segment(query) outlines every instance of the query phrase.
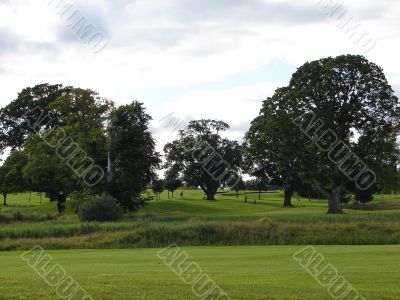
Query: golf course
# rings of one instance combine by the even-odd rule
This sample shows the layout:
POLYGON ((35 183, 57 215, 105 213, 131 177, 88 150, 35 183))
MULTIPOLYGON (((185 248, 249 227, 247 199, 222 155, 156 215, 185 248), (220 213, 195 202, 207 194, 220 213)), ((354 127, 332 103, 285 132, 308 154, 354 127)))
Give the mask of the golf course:
POLYGON ((60 217, 55 214, 55 204, 36 194, 21 194, 10 196, 8 207, 1 210, 0 215, 19 215, 20 220, 3 220, 0 229, 0 273, 0 299, 57 299, 56 290, 45 283, 38 275, 21 257, 24 252, 39 244, 83 288, 95 299, 160 299, 160 295, 165 299, 198 299, 189 285, 185 284, 156 254, 163 248, 175 242, 209 276, 233 299, 330 299, 327 288, 322 287, 292 256, 310 243, 366 299, 400 299, 400 253, 399 238, 400 200, 394 195, 377 196, 376 207, 345 208, 342 215, 325 215, 326 200, 299 198, 292 208, 282 208, 283 192, 269 192, 261 195, 261 200, 257 194, 248 194, 246 203, 244 194, 227 193, 218 194, 214 202, 202 200, 203 193, 198 190, 183 190, 182 198, 178 189, 173 200, 165 191, 158 200, 153 200, 134 214, 126 216, 118 222, 92 223, 80 223, 68 201, 66 214, 60 217))

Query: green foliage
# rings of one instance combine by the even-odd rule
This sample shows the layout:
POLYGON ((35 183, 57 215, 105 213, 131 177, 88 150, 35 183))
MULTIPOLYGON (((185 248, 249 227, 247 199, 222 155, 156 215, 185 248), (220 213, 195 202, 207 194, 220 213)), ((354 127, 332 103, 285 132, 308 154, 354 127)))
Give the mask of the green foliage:
MULTIPOLYGON (((55 149, 48 144, 44 138, 36 134, 29 137, 25 145, 24 151, 28 158, 28 162, 24 169, 24 178, 30 182, 34 190, 38 192, 43 192, 47 194, 51 201, 58 201, 58 210, 60 214, 64 212, 66 200, 70 193, 79 189, 78 179, 75 177, 73 172, 59 154, 57 154, 55 149)), ((59 128, 53 131, 52 142, 57 143, 58 136, 54 133, 59 132, 59 128)), ((48 136, 47 141, 50 140, 48 136)))
POLYGON ((218 188, 229 185, 228 180, 235 181, 238 177, 239 170, 242 162, 241 147, 236 141, 231 141, 221 136, 220 133, 228 129, 230 126, 222 121, 210 120, 199 120, 190 122, 186 129, 180 131, 178 139, 168 144, 164 148, 167 162, 166 164, 167 168, 177 170, 181 173, 186 184, 190 186, 200 186, 206 195, 207 200, 214 200, 218 188))
POLYGON ((131 210, 135 209, 142 204, 141 195, 149 184, 156 178, 156 171, 160 163, 160 159, 159 155, 155 150, 155 142, 149 130, 149 124, 151 117, 146 113, 142 103, 135 101, 130 104, 118 107, 111 113, 110 136, 109 183, 109 193, 126 209, 131 210))
POLYGON ((167 170, 165 174, 165 187, 168 191, 172 193, 172 198, 174 198, 174 192, 179 188, 183 186, 183 181, 180 176, 179 170, 173 169, 175 168, 171 168, 167 170))
POLYGON ((123 211, 116 201, 116 200, 109 196, 96 196, 98 197, 93 197, 79 205, 78 214, 80 221, 86 221, 90 222, 95 221, 101 222, 110 221, 114 221, 118 220, 122 218, 123 211))
POLYGON ((355 199, 357 202, 364 203, 368 203, 373 201, 376 190, 375 188, 371 188, 365 191, 357 189, 355 193, 355 199))
MULTIPOLYGON (((113 106, 112 102, 102 99, 93 91, 59 85, 42 84, 24 89, 14 101, 0 111, 0 136, 5 138, 1 141, 0 149, 5 146, 23 149, 23 154, 27 157, 25 165, 19 165, 19 173, 15 172, 15 180, 26 180, 25 189, 37 192, 42 192, 49 196, 51 201, 57 201, 57 207, 60 214, 64 213, 66 200, 70 193, 86 187, 88 181, 85 177, 85 171, 94 166, 105 169, 107 161, 107 146, 105 128, 104 124, 113 106)), ((104 181, 102 187, 96 186, 95 190, 100 193, 104 188, 104 181)))
POLYGON ((152 188, 153 192, 157 197, 158 200, 160 200, 160 194, 164 191, 165 187, 165 181, 163 180, 154 180, 152 184, 152 188))
POLYGON ((329 213, 340 213, 340 197, 355 190, 355 180, 350 180, 340 169, 351 169, 356 165, 350 176, 357 175, 359 165, 352 154, 345 163, 333 161, 323 147, 328 149, 336 143, 330 135, 323 135, 328 130, 334 133, 339 141, 345 144, 351 152, 379 175, 385 169, 396 166, 398 162, 396 139, 400 122, 400 104, 380 67, 361 56, 353 55, 345 55, 334 58, 327 58, 306 63, 293 74, 289 86, 277 90, 274 96, 265 101, 261 114, 253 123, 247 138, 250 142, 250 158, 259 161, 267 160, 267 166, 284 178, 299 175, 301 180, 314 186, 329 199, 329 213), (312 138, 308 140, 303 132, 295 126, 293 120, 312 138))
POLYGON ((35 124, 36 130, 39 131, 46 130, 60 126, 62 124, 56 116, 49 122, 38 123, 44 116, 50 113, 50 109, 49 105, 59 97, 70 91, 72 87, 64 87, 60 84, 52 85, 46 83, 23 89, 18 95, 18 97, 8 105, 0 110, 0 136, 2 136, 1 143, 2 147, 22 148, 27 137, 31 134, 36 132, 32 125, 35 124))
POLYGON ((29 189, 29 185, 27 181, 23 177, 23 169, 27 162, 27 158, 25 154, 21 151, 16 150, 12 150, 10 154, 2 166, 0 166, 0 194, 2 194, 4 199, 3 205, 6 206, 7 205, 6 200, 8 194, 15 193, 19 193, 29 189))

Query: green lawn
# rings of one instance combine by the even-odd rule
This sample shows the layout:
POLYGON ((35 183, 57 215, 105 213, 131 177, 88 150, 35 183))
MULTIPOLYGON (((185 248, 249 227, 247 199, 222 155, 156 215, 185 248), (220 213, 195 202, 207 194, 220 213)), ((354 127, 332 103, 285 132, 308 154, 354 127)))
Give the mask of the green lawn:
MULTIPOLYGON (((230 295, 231 299, 331 299, 326 288, 321 287, 291 256, 303 246, 283 246, 278 247, 191 247, 183 249, 189 254, 190 260, 199 264, 205 273, 215 280, 220 287, 230 295)), ((62 265, 68 273, 95 299, 155 299, 199 299, 191 292, 191 287, 184 284, 156 255, 158 249, 137 249, 135 250, 99 250, 47 251, 54 257, 54 261, 62 265)), ((318 246, 317 250, 326 257, 326 263, 330 263, 367 299, 400 299, 400 246, 318 246)), ((36 299, 41 300, 58 299, 53 288, 46 285, 20 258, 21 252, 1 252, 0 257, 0 299, 36 299)))
MULTIPOLYGON (((325 245, 316 247, 366 299, 400 299, 400 202, 398 197, 388 196, 377 196, 375 202, 379 204, 374 210, 358 210, 345 208, 345 214, 332 216, 326 214, 327 204, 326 200, 293 199, 294 208, 282 208, 283 192, 266 194, 258 201, 258 195, 248 195, 248 203, 244 203, 244 195, 218 195, 215 201, 202 200, 203 194, 197 190, 184 190, 183 199, 175 192, 175 199, 168 199, 167 193, 163 193, 160 201, 152 201, 138 211, 127 215, 119 222, 84 224, 79 221, 70 206, 64 216, 56 217, 56 205, 43 197, 41 204, 39 195, 33 193, 30 202, 28 193, 9 196, 9 207, 0 209, 0 214, 15 214, 18 210, 24 214, 53 214, 50 218, 39 221, 33 218, 0 221, 0 250, 18 250, 40 245, 45 248, 94 299, 199 299, 156 255, 160 248, 175 242, 182 246, 201 246, 184 248, 190 256, 190 260, 195 262, 234 299, 331 299, 326 288, 321 287, 291 256, 308 244, 325 245), (272 246, 290 244, 294 246, 272 246)), ((21 252, 0 252, 0 300, 25 299, 58 299, 54 289, 48 286, 20 258, 21 252)))
MULTIPOLYGON (((202 200, 204 193, 200 190, 183 190, 183 199, 179 195, 182 190, 178 190, 175 194, 174 199, 168 199, 167 192, 162 193, 160 202, 154 200, 134 214, 135 215, 153 214, 162 217, 200 217, 204 218, 213 217, 263 217, 267 216, 276 217, 285 217, 298 219, 299 216, 323 216, 327 210, 327 200, 322 200, 303 198, 299 197, 300 201, 294 195, 293 200, 294 209, 289 209, 282 207, 283 201, 283 192, 278 192, 262 194, 260 201, 257 194, 246 195, 249 202, 245 203, 245 196, 242 192, 237 199, 235 192, 231 192, 226 195, 216 195, 216 201, 210 201, 202 200)), ((33 193, 29 202, 29 193, 14 195, 9 195, 8 200, 9 206, 6 208, 0 208, 0 212, 13 212, 18 211, 30 213, 56 213, 56 203, 51 203, 43 195, 41 200, 37 193, 33 193)), ((374 201, 378 203, 383 201, 388 202, 395 202, 399 204, 396 210, 392 208, 385 212, 396 213, 400 213, 400 197, 391 195, 385 195, 383 199, 379 194, 374 201)), ((347 214, 355 215, 364 214, 382 214, 382 212, 362 212, 355 210, 346 210, 347 214)), ((67 215, 74 215, 74 212, 67 203, 67 215)))

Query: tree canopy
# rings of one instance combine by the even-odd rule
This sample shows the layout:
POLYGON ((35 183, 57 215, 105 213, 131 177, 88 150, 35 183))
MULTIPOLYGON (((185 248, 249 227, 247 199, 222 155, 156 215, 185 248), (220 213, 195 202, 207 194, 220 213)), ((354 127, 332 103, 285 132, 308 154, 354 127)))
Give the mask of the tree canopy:
POLYGON ((215 200, 215 195, 219 187, 229 186, 232 187, 237 183, 242 162, 242 148, 238 142, 221 137, 220 133, 228 129, 229 125, 222 121, 214 120, 199 120, 190 122, 186 129, 180 131, 178 139, 166 145, 164 149, 167 162, 166 167, 176 169, 183 174, 183 180, 189 185, 199 187, 203 190, 206 195, 207 200, 215 200))
MULTIPOLYGON (((249 138, 260 143, 268 142, 262 147, 266 153, 266 157, 270 159, 269 164, 275 164, 282 176, 288 173, 280 167, 284 161, 296 164, 286 169, 294 174, 300 174, 302 180, 311 184, 329 198, 329 213, 341 212, 340 199, 346 191, 353 190, 357 187, 366 188, 374 181, 375 174, 387 165, 396 166, 393 154, 397 146, 396 140, 400 123, 399 102, 380 67, 361 56, 346 55, 333 58, 328 58, 306 63, 293 75, 288 87, 278 89, 274 96, 265 101, 261 116, 253 124, 254 128, 249 134, 249 138), (282 156, 270 155, 271 149, 275 150, 277 144, 282 145, 279 136, 283 138, 282 156), (270 118, 268 114, 277 115, 279 124, 277 129, 275 125, 276 118, 270 118), (262 133, 266 133, 267 139, 262 133), (274 138, 268 138, 276 134, 274 138)), ((262 150, 257 153, 262 156, 262 150)))
POLYGON ((112 174, 109 178, 109 193, 116 198, 125 209, 133 209, 140 205, 141 199, 141 195, 150 183, 157 178, 156 171, 159 167, 161 162, 159 153, 155 152, 155 142, 149 129, 149 124, 151 117, 146 113, 142 103, 135 101, 130 104, 118 107, 111 114, 110 119, 109 150, 110 148, 109 171, 109 175, 112 174))

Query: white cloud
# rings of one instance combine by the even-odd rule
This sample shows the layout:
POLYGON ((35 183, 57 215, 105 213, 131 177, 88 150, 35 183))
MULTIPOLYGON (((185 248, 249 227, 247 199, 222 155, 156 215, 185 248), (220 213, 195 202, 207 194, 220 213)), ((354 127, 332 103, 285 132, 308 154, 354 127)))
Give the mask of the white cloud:
MULTIPOLYGON (((363 53, 317 6, 318 0, 307 0, 297 4, 292 1, 266 0, 163 0, 110 1, 102 0, 75 0, 76 4, 104 33, 108 40, 108 48, 96 55, 76 37, 47 4, 47 0, 20 0, 6 1, 2 0, 0 6, 0 107, 14 99, 22 88, 45 82, 92 88, 99 91, 102 96, 124 103, 136 99, 137 91, 143 89, 157 90, 166 87, 175 90, 192 88, 173 99, 168 95, 160 95, 155 99, 142 99, 156 120, 172 112, 186 116, 223 119, 237 128, 244 128, 258 113, 263 99, 270 95, 282 83, 277 80, 266 82, 257 78, 251 83, 237 82, 219 90, 194 87, 198 84, 209 82, 221 82, 233 75, 255 71, 273 61, 279 61, 299 66, 305 62, 323 57, 351 53, 363 53)), ((400 66, 398 56, 400 29, 399 22, 400 4, 389 0, 375 1, 351 0, 343 3, 358 22, 373 35, 377 42, 377 47, 366 57, 382 66, 396 89, 400 86, 399 78, 400 66)), ((161 145, 169 137, 158 133, 156 137, 161 145)), ((244 134, 238 130, 231 134, 237 139, 244 134)))

